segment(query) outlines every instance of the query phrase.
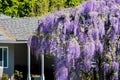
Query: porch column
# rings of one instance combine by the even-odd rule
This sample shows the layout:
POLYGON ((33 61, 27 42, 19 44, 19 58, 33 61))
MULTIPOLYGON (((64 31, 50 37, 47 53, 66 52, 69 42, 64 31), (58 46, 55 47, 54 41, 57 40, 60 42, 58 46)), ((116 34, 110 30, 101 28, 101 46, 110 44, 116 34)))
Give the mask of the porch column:
POLYGON ((28 48, 28 80, 31 80, 31 76, 30 67, 30 46, 31 45, 27 44, 28 48))
POLYGON ((41 80, 45 80, 44 69, 44 51, 42 51, 41 58, 41 64, 42 62, 41 67, 41 80))

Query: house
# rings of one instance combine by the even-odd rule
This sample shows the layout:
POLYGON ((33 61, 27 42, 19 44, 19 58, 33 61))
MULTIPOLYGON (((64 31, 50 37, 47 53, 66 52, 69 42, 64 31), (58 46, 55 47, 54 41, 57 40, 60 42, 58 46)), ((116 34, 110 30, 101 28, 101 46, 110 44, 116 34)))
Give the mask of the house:
MULTIPOLYGON (((18 69, 22 71, 22 73, 23 71, 26 77, 30 72, 28 71, 30 67, 28 63, 29 63, 29 60, 28 60, 30 56, 29 55, 28 53, 29 49, 29 45, 28 47, 27 42, 28 38, 34 33, 38 26, 38 18, 34 17, 18 18, 3 17, 1 18, 0 16, 0 77, 1 77, 3 73, 8 74, 10 78, 12 78, 14 77, 14 73, 16 69, 18 69)), ((45 58, 45 72, 47 77, 48 75, 48 80, 49 80, 49 76, 53 76, 51 69, 52 68, 51 64, 55 63, 54 62, 52 57, 47 58, 46 56, 45 58)), ((36 61, 35 56, 34 58, 32 54, 31 61, 31 69, 34 68, 35 68, 37 69, 34 71, 31 70, 31 72, 39 71, 40 73, 40 65, 39 66, 37 65, 41 62, 37 60, 36 61), (38 67, 35 67, 36 64, 37 66, 38 67)), ((45 79, 47 80, 47 78, 45 79)), ((29 75, 30 77, 30 74, 29 75)))
POLYGON ((15 69, 21 66, 23 66, 20 68, 26 68, 23 70, 27 69, 28 63, 28 50, 27 41, 30 36, 30 34, 31 36, 37 27, 38 23, 38 19, 34 17, 24 18, 16 18, 2 17, 1 15, 0 20, 0 77, 1 77, 3 73, 8 74, 10 78, 13 78, 15 69))
POLYGON ((7 16, 3 14, 0 14, 0 19, 7 19, 12 17, 8 16, 7 16))

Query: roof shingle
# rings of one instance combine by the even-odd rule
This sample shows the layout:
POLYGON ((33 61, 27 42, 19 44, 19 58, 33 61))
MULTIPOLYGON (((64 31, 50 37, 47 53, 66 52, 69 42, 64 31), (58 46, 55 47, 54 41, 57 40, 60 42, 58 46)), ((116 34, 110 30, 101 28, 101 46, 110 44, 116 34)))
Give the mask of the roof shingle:
POLYGON ((13 36, 17 39, 15 40, 28 40, 29 36, 32 35, 33 32, 37 29, 38 25, 38 19, 35 17, 29 17, 25 18, 16 18, 4 19, 0 19, 0 26, 1 26, 8 32, 13 36))

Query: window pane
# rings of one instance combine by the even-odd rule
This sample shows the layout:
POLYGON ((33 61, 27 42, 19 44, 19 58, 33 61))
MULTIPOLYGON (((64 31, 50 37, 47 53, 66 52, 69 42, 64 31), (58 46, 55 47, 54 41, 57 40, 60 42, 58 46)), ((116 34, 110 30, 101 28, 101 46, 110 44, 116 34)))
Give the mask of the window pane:
POLYGON ((7 67, 7 48, 4 48, 4 67, 7 67))
POLYGON ((2 66, 2 48, 0 48, 0 66, 2 66))

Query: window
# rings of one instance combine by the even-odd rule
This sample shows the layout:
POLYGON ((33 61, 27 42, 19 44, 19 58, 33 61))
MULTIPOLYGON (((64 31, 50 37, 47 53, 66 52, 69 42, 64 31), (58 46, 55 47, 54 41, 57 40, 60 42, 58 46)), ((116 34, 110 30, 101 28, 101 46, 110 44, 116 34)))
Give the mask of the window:
POLYGON ((8 66, 8 48, 6 47, 0 47, 0 67, 2 67, 7 68, 8 66))

